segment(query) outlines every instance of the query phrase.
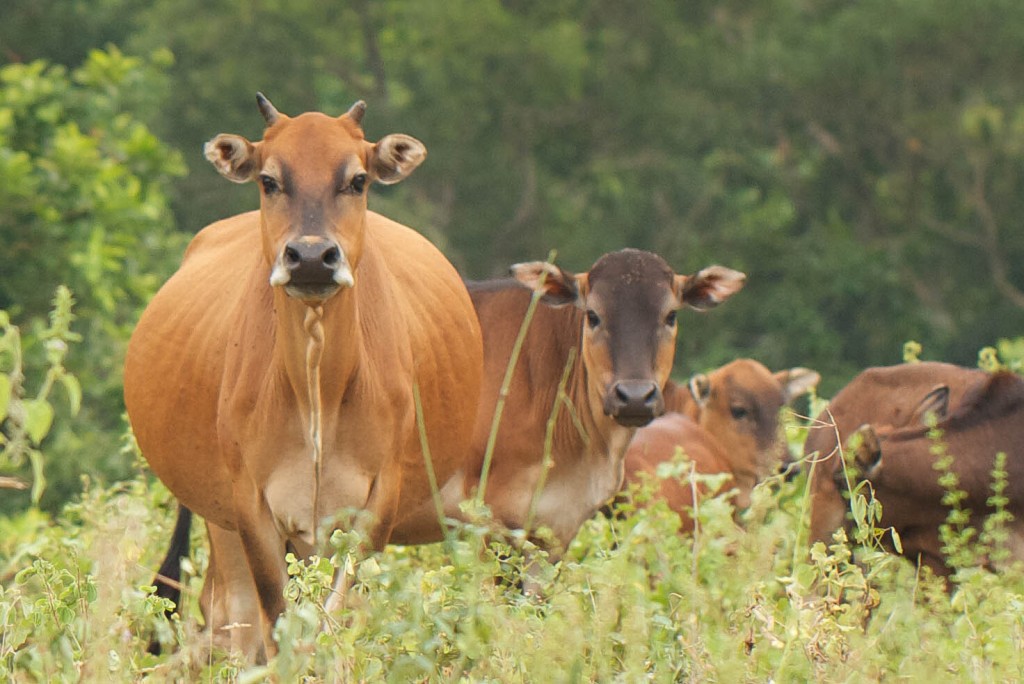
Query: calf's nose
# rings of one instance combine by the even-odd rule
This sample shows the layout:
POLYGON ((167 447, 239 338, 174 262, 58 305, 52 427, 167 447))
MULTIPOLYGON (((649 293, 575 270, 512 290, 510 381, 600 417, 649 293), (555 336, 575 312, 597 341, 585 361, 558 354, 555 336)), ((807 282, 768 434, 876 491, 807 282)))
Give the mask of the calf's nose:
POLYGON ((645 425, 664 412, 664 403, 662 394, 658 386, 655 382, 647 380, 622 380, 613 384, 605 399, 605 413, 624 426, 636 427, 645 425))

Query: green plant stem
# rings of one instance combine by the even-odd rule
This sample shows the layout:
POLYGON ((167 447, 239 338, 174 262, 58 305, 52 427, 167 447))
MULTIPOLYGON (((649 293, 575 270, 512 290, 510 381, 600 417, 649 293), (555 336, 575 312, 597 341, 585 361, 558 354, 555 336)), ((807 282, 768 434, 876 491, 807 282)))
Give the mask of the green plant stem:
POLYGON ((565 389, 576 357, 576 349, 572 348, 567 356, 566 363, 558 385, 554 402, 546 426, 542 464, 536 487, 532 495, 524 528, 528 532, 532 527, 541 493, 545 487, 548 474, 554 463, 552 456, 554 431, 560 406, 564 403, 569 403, 565 389))
MULTIPOLYGON (((485 500, 486 489, 499 427, 516 365, 531 321, 537 306, 543 294, 540 290, 535 290, 531 298, 515 341, 512 350, 499 393, 484 455, 476 499, 478 504, 482 504, 485 500)), ((553 250, 549 253, 548 262, 553 262, 556 252, 553 250)), ((544 282, 543 275, 540 283, 544 282)))
POLYGON ((420 393, 418 383, 414 379, 413 388, 413 396, 419 437, 432 497, 439 525, 446 538, 448 537, 448 531, 445 522, 444 507, 437 481, 427 437, 420 393))

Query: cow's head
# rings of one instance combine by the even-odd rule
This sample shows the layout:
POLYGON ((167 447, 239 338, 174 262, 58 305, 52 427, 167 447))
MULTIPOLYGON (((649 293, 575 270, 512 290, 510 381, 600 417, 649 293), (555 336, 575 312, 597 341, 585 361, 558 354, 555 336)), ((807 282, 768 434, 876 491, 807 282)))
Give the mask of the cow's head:
POLYGON ((817 372, 799 367, 773 373, 759 362, 749 359, 739 359, 707 374, 695 374, 688 383, 691 396, 698 407, 697 422, 716 437, 733 460, 734 471, 741 471, 758 481, 774 472, 787 460, 788 449, 780 428, 780 413, 783 407, 818 384, 820 376, 817 372))
POLYGON ((652 253, 631 249, 603 255, 587 274, 573 274, 549 263, 541 262, 518 264, 512 267, 514 277, 529 287, 543 293, 543 301, 554 306, 573 304, 582 311, 582 354, 592 406, 601 405, 605 414, 622 425, 632 427, 643 426, 664 412, 662 390, 672 368, 677 330, 677 310, 684 306, 703 311, 717 306, 743 287, 744 273, 714 265, 693 275, 676 275, 663 259, 652 253))
POLYGON ((293 118, 280 113, 262 94, 257 94, 257 104, 267 124, 262 141, 254 143, 239 135, 220 134, 204 145, 205 156, 223 176, 236 183, 257 180, 261 195, 261 219, 264 253, 270 267, 270 284, 305 302, 323 302, 342 288, 353 286, 364 243, 368 188, 372 182, 394 184, 409 175, 426 157, 425 145, 408 135, 392 134, 373 144, 365 139, 360 125, 366 106, 361 100, 337 119, 320 113, 306 113, 293 118))

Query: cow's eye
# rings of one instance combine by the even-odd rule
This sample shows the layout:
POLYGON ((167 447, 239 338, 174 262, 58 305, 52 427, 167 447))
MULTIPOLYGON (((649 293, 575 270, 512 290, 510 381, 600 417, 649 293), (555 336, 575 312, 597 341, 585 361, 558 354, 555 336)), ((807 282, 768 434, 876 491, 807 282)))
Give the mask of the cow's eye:
POLYGON ((730 406, 730 412, 734 420, 742 420, 748 417, 750 413, 748 409, 742 406, 730 406))
POLYGON ((668 313, 665 318, 665 325, 668 327, 673 327, 676 323, 677 316, 677 312, 674 310, 668 313))
POLYGON ((367 180, 367 175, 364 173, 359 173, 353 177, 350 183, 349 189, 352 194, 360 195, 364 192, 367 180))
POLYGON ((273 195, 280 191, 280 185, 276 179, 266 174, 261 174, 259 177, 259 181, 265 195, 273 195))
POLYGON ((586 315, 587 324, 589 328, 593 329, 599 326, 601 322, 600 318, 594 310, 587 310, 586 315))

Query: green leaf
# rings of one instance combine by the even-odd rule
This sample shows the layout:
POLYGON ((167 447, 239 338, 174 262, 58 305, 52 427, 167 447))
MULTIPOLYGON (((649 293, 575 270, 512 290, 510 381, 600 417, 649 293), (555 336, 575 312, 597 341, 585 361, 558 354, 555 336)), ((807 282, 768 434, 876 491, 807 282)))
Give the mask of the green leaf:
POLYGON ((9 377, 6 375, 0 374, 0 423, 6 418, 8 412, 12 388, 12 384, 9 377))
MULTIPOLYGON (((81 407, 82 395, 81 385, 76 376, 67 373, 60 375, 60 380, 67 392, 69 405, 72 415, 77 415, 81 407)), ((2 398, 0 398, 0 407, 2 407, 2 398)), ((0 386, 0 392, 2 392, 2 386, 0 386)), ((0 419, 2 419, 2 413, 0 413, 0 419)))
POLYGON ((33 505, 38 505, 43 491, 46 484, 42 455, 38 450, 32 449, 28 451, 28 455, 33 475, 33 481, 30 495, 30 499, 33 505))
POLYGON ((34 443, 39 444, 48 433, 51 427, 54 415, 53 407, 46 401, 39 399, 26 399, 23 403, 25 411, 25 430, 34 443))

